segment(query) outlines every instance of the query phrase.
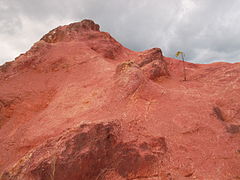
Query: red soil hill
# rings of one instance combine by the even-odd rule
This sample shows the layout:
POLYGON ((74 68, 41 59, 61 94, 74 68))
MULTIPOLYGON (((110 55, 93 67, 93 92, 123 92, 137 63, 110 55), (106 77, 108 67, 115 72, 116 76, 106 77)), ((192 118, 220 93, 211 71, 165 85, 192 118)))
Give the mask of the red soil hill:
POLYGON ((240 63, 215 63, 206 65, 186 63, 187 81, 182 81, 182 62, 175 59, 164 57, 160 49, 156 48, 141 52, 134 52, 124 47, 120 44, 107 33, 99 31, 99 26, 89 19, 81 22, 59 27, 49 32, 27 52, 0 67, 0 179, 5 180, 104 180, 128 180, 139 179, 143 180, 172 179, 240 179, 240 63))

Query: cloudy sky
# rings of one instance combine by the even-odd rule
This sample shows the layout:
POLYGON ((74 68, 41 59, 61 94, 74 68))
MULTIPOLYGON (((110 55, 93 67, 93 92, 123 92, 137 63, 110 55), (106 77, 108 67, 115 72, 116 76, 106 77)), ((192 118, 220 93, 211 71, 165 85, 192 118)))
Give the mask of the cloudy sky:
POLYGON ((121 43, 125 46, 133 50, 140 51, 154 47, 161 47, 165 56, 174 57, 177 50, 185 51, 187 61, 198 63, 208 63, 216 61, 240 62, 240 0, 233 0, 229 1, 225 0, 0 0, 0 64, 12 60, 21 53, 26 51, 45 34, 50 30, 58 26, 67 24, 85 19, 92 19, 101 26, 101 31, 107 31, 121 43))

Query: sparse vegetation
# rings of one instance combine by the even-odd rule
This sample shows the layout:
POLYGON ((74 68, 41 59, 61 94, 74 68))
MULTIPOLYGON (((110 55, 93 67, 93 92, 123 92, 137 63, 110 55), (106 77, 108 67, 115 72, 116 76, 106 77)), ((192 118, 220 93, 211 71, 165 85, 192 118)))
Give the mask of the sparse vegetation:
POLYGON ((184 81, 188 80, 186 78, 186 73, 185 62, 184 58, 185 54, 181 51, 179 51, 176 53, 176 57, 180 56, 180 54, 183 62, 183 67, 184 81))

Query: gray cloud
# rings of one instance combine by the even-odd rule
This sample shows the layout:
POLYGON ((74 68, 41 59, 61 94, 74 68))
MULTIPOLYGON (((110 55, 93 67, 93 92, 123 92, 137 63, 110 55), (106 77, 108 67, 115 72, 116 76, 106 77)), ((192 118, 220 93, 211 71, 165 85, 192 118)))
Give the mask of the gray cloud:
POLYGON ((0 63, 11 60, 31 47, 32 44, 37 41, 46 33, 50 30, 60 25, 67 24, 87 18, 93 19, 97 23, 101 25, 101 29, 108 32, 125 46, 133 50, 140 51, 154 47, 161 47, 165 56, 174 57, 176 51, 181 50, 185 52, 188 61, 199 63, 207 63, 215 61, 220 61, 235 62, 240 61, 240 38, 238 34, 240 31, 240 25, 239 21, 240 13, 239 9, 240 5, 239 0, 229 2, 222 0, 203 0, 199 1, 191 0, 173 0, 169 1, 161 0, 123 0, 119 1, 115 0, 106 0, 102 1, 96 0, 43 0, 39 1, 35 0, 0 0, 0 63))

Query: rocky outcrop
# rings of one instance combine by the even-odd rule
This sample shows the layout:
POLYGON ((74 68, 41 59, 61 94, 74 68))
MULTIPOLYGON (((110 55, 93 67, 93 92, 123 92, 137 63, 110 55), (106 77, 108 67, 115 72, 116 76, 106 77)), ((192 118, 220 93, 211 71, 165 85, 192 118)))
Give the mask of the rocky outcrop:
POLYGON ((114 122, 110 122, 106 124, 83 124, 77 128, 69 130, 64 133, 59 137, 48 140, 48 142, 40 147, 30 152, 17 162, 13 169, 3 173, 2 180, 39 179, 49 180, 56 179, 62 180, 67 179, 80 179, 85 180, 104 179, 107 173, 114 172, 117 176, 128 179, 135 179, 139 177, 151 177, 158 176, 157 162, 163 159, 167 151, 167 145, 164 137, 153 137, 140 142, 125 142, 121 141, 121 134, 120 126, 114 122))
POLYGON ((100 27, 97 23, 96 25, 92 20, 83 20, 83 21, 75 23, 73 23, 67 26, 61 26, 57 28, 52 30, 40 39, 48 43, 54 43, 66 40, 70 40, 74 39, 74 34, 76 37, 76 34, 80 33, 80 34, 85 32, 92 31, 99 31, 100 27))
POLYGON ((139 59, 137 59, 137 62, 140 68, 143 69, 144 74, 150 79, 152 80, 156 80, 157 78, 165 76, 165 77, 169 76, 169 74, 166 61, 163 60, 163 57, 161 49, 157 48, 155 48, 145 51, 140 55, 139 54, 139 59))

